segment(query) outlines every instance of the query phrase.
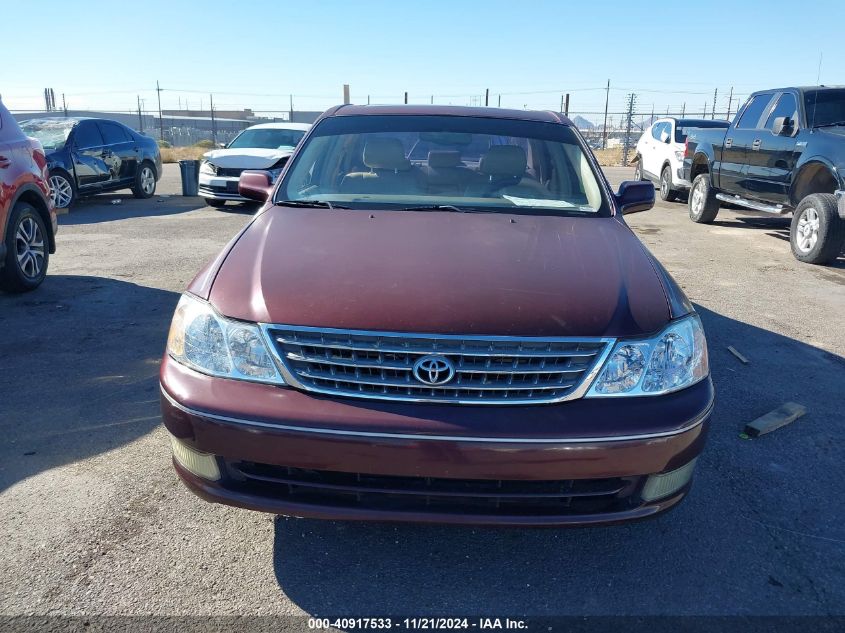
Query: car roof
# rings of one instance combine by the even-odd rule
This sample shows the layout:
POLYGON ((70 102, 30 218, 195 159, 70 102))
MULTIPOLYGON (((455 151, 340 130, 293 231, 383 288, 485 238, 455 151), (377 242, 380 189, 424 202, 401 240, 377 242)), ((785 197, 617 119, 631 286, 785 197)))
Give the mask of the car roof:
POLYGON ((756 91, 749 96, 753 96, 759 94, 765 94, 789 91, 796 91, 803 92, 813 90, 840 90, 845 89, 845 85, 815 85, 813 86, 794 86, 768 89, 756 91))
POLYGON ((312 126, 311 124, 303 123, 281 122, 273 122, 269 123, 263 123, 254 125, 245 129, 280 129, 287 130, 308 131, 312 126))
POLYGON ((413 116, 453 116, 481 118, 511 119, 563 124, 569 126, 573 125, 571 121, 561 114, 550 111, 539 111, 508 109, 492 107, 449 106, 439 105, 341 105, 333 108, 326 112, 324 116, 398 115, 413 116))

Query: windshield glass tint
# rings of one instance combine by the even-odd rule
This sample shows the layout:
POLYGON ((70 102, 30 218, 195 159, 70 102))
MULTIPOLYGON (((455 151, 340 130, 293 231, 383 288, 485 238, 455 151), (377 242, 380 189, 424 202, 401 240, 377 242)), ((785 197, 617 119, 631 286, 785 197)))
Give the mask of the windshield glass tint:
POLYGON ((31 120, 20 123, 20 127, 25 135, 36 138, 41 143, 45 150, 57 150, 63 148, 76 121, 56 120, 31 120))
POLYGON ((305 131, 295 130, 275 129, 265 128, 263 129, 249 129, 244 131, 229 144, 228 148, 258 148, 271 149, 294 148, 304 135, 305 131))
POLYGON ((811 127, 824 125, 839 124, 845 125, 845 89, 836 90, 829 89, 806 91, 804 95, 804 103, 806 115, 811 127))
POLYGON ((598 181, 572 129, 559 124, 476 117, 441 116, 333 116, 319 123, 290 166, 276 200, 325 201, 354 208, 401 208, 448 205, 464 210, 512 212, 517 209, 555 215, 608 213, 598 181))

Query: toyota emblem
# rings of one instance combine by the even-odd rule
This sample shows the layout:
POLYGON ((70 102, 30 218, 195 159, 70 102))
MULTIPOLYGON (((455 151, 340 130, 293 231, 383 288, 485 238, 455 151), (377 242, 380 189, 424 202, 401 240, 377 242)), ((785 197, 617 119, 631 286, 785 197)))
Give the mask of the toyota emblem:
POLYGON ((450 382, 455 377, 455 369, 453 364, 447 357, 440 355, 427 355, 420 358, 414 363, 413 370, 413 374, 416 379, 422 383, 429 386, 440 386, 450 382))

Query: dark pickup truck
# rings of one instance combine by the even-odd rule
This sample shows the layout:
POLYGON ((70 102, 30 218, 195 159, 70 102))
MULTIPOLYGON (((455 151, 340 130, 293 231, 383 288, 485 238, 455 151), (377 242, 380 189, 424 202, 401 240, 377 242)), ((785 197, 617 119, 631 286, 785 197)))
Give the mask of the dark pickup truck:
POLYGON ((792 252, 799 261, 817 264, 829 263, 837 258, 845 242, 845 97, 845 87, 814 86, 768 90, 754 93, 739 111, 727 130, 698 128, 689 129, 684 158, 684 177, 692 183, 689 198, 689 217, 696 223, 713 223, 722 201, 760 212, 780 214, 793 213, 790 234, 792 252))

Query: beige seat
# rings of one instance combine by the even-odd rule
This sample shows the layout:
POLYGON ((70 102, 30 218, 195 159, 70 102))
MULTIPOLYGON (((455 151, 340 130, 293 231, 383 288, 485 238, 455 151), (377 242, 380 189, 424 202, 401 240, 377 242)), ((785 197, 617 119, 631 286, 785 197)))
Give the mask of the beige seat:
POLYGON ((344 193, 375 194, 408 194, 419 193, 420 188, 417 174, 413 169, 410 161, 406 158, 402 144, 397 138, 372 138, 366 144, 363 151, 363 164, 371 170, 364 172, 354 172, 346 174, 342 180, 340 190, 344 193))
POLYGON ((485 181, 474 185, 467 191, 467 195, 485 197, 509 195, 527 198, 549 198, 549 192, 543 185, 526 175, 527 159, 523 148, 516 145, 498 145, 490 148, 481 158, 479 164, 479 172, 486 177, 485 181))
POLYGON ((427 162, 421 169, 424 178, 426 191, 430 194, 450 194, 461 195, 470 183, 477 180, 481 177, 474 171, 464 166, 459 151, 435 150, 429 152, 427 162))

